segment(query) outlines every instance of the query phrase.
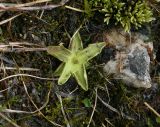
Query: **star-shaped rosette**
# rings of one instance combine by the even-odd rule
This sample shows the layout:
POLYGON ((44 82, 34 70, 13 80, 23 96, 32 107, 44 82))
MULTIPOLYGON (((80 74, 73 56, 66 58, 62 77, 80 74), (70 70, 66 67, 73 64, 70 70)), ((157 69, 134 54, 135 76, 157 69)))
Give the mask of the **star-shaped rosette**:
POLYGON ((55 57, 61 61, 63 61, 62 62, 55 72, 55 76, 60 76, 58 80, 58 84, 61 85, 65 83, 70 77, 70 76, 74 76, 78 83, 83 89, 87 91, 88 89, 88 83, 86 69, 86 63, 91 59, 100 53, 103 48, 107 44, 104 42, 90 44, 87 48, 83 49, 82 41, 78 29, 74 34, 71 39, 70 44, 68 49, 63 46, 64 45, 54 46, 48 46, 47 48, 47 52, 55 57))

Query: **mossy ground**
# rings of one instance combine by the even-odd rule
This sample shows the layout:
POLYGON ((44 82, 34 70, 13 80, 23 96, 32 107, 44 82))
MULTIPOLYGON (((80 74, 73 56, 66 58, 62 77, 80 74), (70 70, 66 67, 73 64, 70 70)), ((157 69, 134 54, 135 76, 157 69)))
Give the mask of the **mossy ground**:
MULTIPOLYGON (((27 95, 23 85, 25 85, 31 98, 38 108, 39 108, 48 100, 47 104, 41 111, 34 114, 12 113, 3 113, 9 118, 22 127, 50 127, 55 126, 52 121, 65 127, 68 122, 72 127, 87 127, 94 107, 96 105, 90 127, 159 127, 160 124, 156 115, 144 105, 144 101, 148 103, 158 112, 160 112, 160 92, 159 83, 150 89, 138 89, 129 87, 120 81, 115 81, 111 75, 105 79, 102 70, 102 65, 104 60, 103 53, 89 63, 87 72, 89 84, 89 90, 85 92, 77 85, 76 81, 72 78, 65 84, 62 86, 57 86, 57 80, 54 81, 44 80, 28 77, 16 77, 8 79, 0 83, 0 90, 2 90, 11 87, 10 89, 0 93, 0 105, 2 109, 6 108, 15 110, 30 111, 36 111, 35 107, 27 95), (66 117, 68 121, 65 120, 65 116, 62 112, 62 105, 65 112, 66 117), (62 101, 61 105, 59 96, 60 94, 62 101), (96 96, 98 98, 95 105, 96 96), (50 99, 47 99, 48 95, 50 99), (109 105, 105 105, 106 102, 109 105)), ((91 43, 95 35, 114 25, 106 26, 101 19, 102 15, 98 13, 93 17, 88 20, 85 14, 64 8, 63 7, 62 7, 48 11, 44 11, 42 18, 40 20, 39 16, 42 12, 23 12, 23 14, 15 19, 11 22, 1 26, 2 33, 0 33, 0 43, 6 43, 12 41, 27 41, 42 46, 57 45, 63 42, 66 47, 69 43, 69 39, 68 35, 72 35, 79 26, 83 23, 83 26, 80 32, 83 41, 86 46, 91 43)), ((35 52, 25 52, 15 53, 17 52, 5 53, 1 52, 1 67, 6 66, 18 68, 15 70, 1 70, 0 75, 1 79, 7 76, 21 73, 25 73, 48 78, 55 78, 53 72, 60 63, 61 62, 49 55, 45 52, 33 51, 35 52), (18 69, 20 67, 36 68, 40 71, 22 71, 18 69)), ((157 19, 153 24, 147 24, 147 26, 151 31, 151 36, 156 46, 159 41, 159 33, 156 26, 160 25, 158 16, 157 19)), ((72 1, 67 4, 70 6, 83 9, 83 2, 81 0, 77 1, 72 1)), ((1 118, 0 119, 0 127, 11 127, 10 123, 1 118)), ((6 12, 0 19, 3 20, 16 13, 12 12, 6 12)), ((157 76, 158 71, 153 77, 153 78, 157 76)), ((155 52, 157 47, 155 46, 155 52)))

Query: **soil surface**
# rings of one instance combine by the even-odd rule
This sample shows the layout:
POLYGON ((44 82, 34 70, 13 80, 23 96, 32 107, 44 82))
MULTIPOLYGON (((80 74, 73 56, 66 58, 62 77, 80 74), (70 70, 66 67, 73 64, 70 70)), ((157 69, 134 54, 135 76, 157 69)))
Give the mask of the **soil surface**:
MULTIPOLYGON (((64 85, 59 86, 57 82, 58 78, 54 76, 54 72, 61 62, 57 59, 47 53, 45 47, 52 45, 57 45, 62 44, 66 47, 68 47, 71 37, 76 30, 81 26, 80 33, 85 48, 89 44, 94 43, 98 37, 102 37, 103 32, 113 28, 120 28, 112 24, 106 25, 103 21, 103 15, 96 10, 95 13, 92 17, 88 17, 85 13, 75 10, 79 9, 83 10, 84 7, 83 0, 73 0, 64 4, 76 9, 71 9, 65 6, 60 6, 50 10, 18 11, 8 10, 0 13, 0 21, 4 21, 16 15, 19 15, 8 22, 0 24, 0 127, 82 127, 160 127, 160 107, 160 64, 160 47, 159 43, 160 29, 160 25, 159 10, 157 13, 156 9, 159 9, 159 5, 155 5, 155 20, 150 23, 143 25, 139 30, 132 30, 146 35, 153 43, 154 47, 153 51, 154 59, 150 65, 150 72, 152 83, 152 87, 147 89, 141 88, 136 88, 128 86, 120 79, 115 79, 113 75, 106 77, 104 75, 103 68, 105 63, 115 56, 115 51, 113 47, 105 47, 100 55, 99 55, 90 61, 87 66, 87 71, 89 86, 89 90, 85 91, 79 87, 76 81, 72 76, 64 85), (110 56, 106 55, 110 52, 110 56)), ((31 0, 23 1, 8 1, 2 0, 2 2, 21 4, 19 3, 31 2, 31 0)), ((61 1, 55 1, 47 4, 58 4, 61 1)), ((46 5, 47 3, 41 3, 37 6, 46 5)))

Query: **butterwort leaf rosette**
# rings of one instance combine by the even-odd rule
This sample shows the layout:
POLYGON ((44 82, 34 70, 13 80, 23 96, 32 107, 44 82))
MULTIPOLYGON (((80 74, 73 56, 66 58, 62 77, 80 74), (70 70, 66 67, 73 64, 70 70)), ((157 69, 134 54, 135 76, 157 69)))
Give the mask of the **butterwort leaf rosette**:
POLYGON ((78 29, 74 34, 71 39, 70 44, 68 49, 63 46, 64 45, 54 46, 48 46, 47 48, 47 52, 51 55, 52 55, 61 61, 63 61, 62 62, 55 72, 54 71, 55 76, 60 76, 58 80, 58 84, 61 85, 65 83, 70 77, 70 76, 74 76, 76 80, 83 90, 84 89, 86 92, 88 89, 88 83, 86 69, 86 63, 91 59, 100 53, 103 48, 105 47, 106 43, 104 42, 96 43, 88 45, 88 47, 83 49, 82 41, 78 29))

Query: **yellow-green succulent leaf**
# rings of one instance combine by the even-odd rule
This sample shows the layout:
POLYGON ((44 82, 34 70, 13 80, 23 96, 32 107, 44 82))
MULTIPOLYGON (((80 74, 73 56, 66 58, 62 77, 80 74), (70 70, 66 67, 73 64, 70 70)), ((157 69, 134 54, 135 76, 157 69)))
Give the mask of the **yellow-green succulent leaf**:
POLYGON ((66 62, 71 54, 71 52, 62 45, 58 46, 48 46, 47 48, 47 52, 51 55, 52 55, 61 61, 66 62))
POLYGON ((79 28, 74 34, 71 39, 70 43, 69 48, 70 49, 73 51, 76 51, 84 49, 83 48, 82 42, 79 32, 79 28))
POLYGON ((87 91, 88 89, 88 85, 86 69, 85 67, 88 61, 100 53, 103 47, 105 47, 106 43, 104 42, 92 44, 90 44, 87 48, 83 49, 83 47, 80 35, 78 31, 80 30, 77 30, 71 39, 71 44, 70 42, 69 50, 64 47, 63 45, 57 46, 49 46, 47 49, 48 53, 52 55, 57 58, 63 62, 57 69, 54 74, 56 75, 54 76, 60 76, 58 82, 59 85, 61 85, 65 83, 70 77, 72 75, 75 77, 78 83, 83 89, 87 91))
POLYGON ((85 63, 100 53, 102 49, 106 46, 106 43, 104 42, 99 42, 101 43, 90 44, 87 48, 83 49, 80 53, 79 59, 85 63))
POLYGON ((70 78, 71 74, 71 66, 67 63, 66 63, 64 68, 63 69, 63 70, 58 80, 58 85, 62 85, 62 84, 66 83, 66 81, 70 78))
POLYGON ((56 76, 60 76, 61 75, 63 70, 65 66, 65 63, 61 63, 57 69, 55 70, 54 75, 56 76))
POLYGON ((78 70, 79 71, 74 72, 73 74, 76 79, 76 80, 83 90, 84 89, 86 92, 88 89, 88 83, 86 69, 85 70, 85 65, 81 65, 78 70))

